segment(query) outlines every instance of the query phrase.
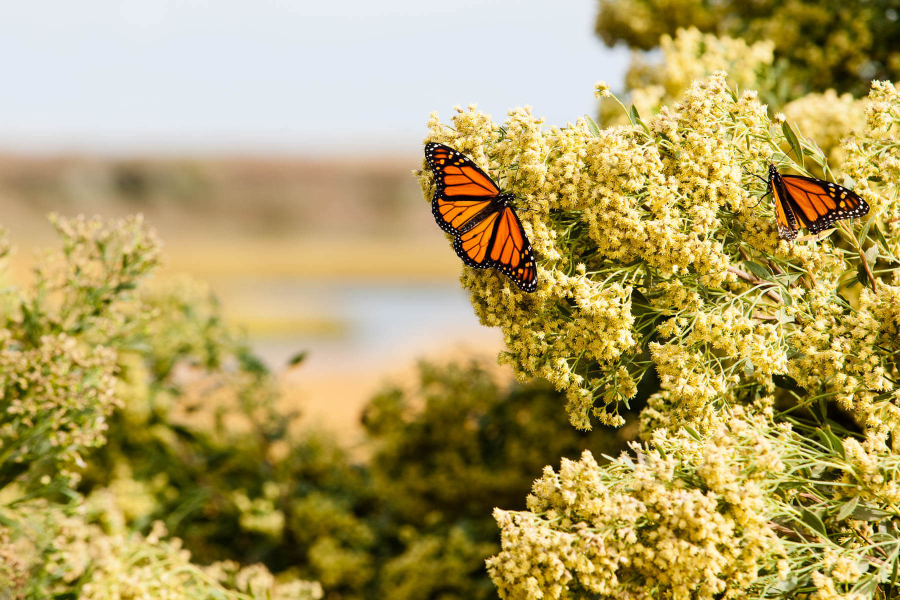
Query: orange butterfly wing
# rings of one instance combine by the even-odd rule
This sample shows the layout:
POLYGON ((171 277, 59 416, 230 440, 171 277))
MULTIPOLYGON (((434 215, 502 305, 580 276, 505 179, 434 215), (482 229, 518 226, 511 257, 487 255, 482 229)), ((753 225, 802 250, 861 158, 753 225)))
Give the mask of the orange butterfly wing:
POLYGON ((781 191, 782 186, 778 185, 770 185, 771 191, 773 196, 776 218, 776 223, 780 238, 788 240, 794 240, 797 236, 797 232, 802 225, 797 219, 791 207, 781 191))
POLYGON ((530 243, 515 212, 507 203, 511 195, 503 194, 490 178, 468 158, 443 144, 430 143, 425 146, 426 159, 435 175, 436 190, 432 205, 434 217, 443 230, 455 235, 454 250, 467 266, 478 268, 494 268, 506 275, 523 291, 532 292, 537 288, 536 263, 530 243))
POLYGON ((860 217, 869 213, 869 205, 852 191, 842 186, 822 180, 800 176, 781 175, 784 190, 802 214, 803 220, 809 223, 808 227, 811 233, 815 234, 828 229, 835 221, 860 217))
POLYGON ((815 234, 827 229, 837 220, 860 217, 869 213, 869 206, 857 194, 846 188, 833 183, 809 177, 779 174, 773 165, 769 165, 769 189, 773 196, 775 206, 776 222, 780 237, 787 240, 795 239, 800 228, 808 228, 811 233, 815 234))
POLYGON ((533 292, 537 287, 536 263, 530 243, 525 234, 520 221, 511 207, 505 205, 501 210, 492 214, 458 237, 454 242, 454 249, 466 265, 476 268, 494 268, 502 272, 524 291, 533 292))
POLYGON ((492 201, 500 195, 500 191, 490 178, 469 158, 442 144, 428 143, 425 148, 426 159, 434 174, 436 189, 432 204, 433 214, 440 227, 449 233, 457 234, 492 205, 492 201))

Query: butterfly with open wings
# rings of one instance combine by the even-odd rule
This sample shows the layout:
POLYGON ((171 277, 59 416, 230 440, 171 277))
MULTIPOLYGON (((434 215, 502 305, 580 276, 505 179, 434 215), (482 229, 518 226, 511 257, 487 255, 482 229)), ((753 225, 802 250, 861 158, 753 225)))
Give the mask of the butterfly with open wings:
POLYGON ((869 205, 852 191, 840 185, 809 177, 780 174, 774 165, 770 164, 767 181, 769 193, 773 195, 779 237, 786 240, 796 239, 799 228, 808 228, 811 233, 815 234, 830 228, 835 221, 861 217, 869 212, 869 205))
POLYGON ((508 202, 516 196, 501 191, 494 181, 469 158, 446 145, 428 142, 425 147, 425 158, 435 177, 436 190, 432 203, 433 214, 439 226, 445 231, 455 236, 453 245, 456 252, 466 265, 476 268, 494 268, 508 277, 524 292, 534 292, 537 287, 536 264, 531 245, 515 212, 508 202))

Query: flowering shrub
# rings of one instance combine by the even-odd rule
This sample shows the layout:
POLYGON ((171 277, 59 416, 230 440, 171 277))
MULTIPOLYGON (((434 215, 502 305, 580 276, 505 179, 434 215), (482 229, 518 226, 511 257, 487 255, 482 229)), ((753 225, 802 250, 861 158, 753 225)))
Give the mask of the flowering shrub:
MULTIPOLYGON (((672 425, 690 424, 702 431, 716 424, 718 409, 736 403, 753 389, 774 390, 773 376, 790 375, 811 391, 847 383, 832 369, 833 380, 811 365, 804 336, 821 329, 837 335, 825 314, 849 307, 838 295, 860 286, 856 271, 888 304, 894 281, 871 275, 869 265, 893 256, 892 224, 842 223, 830 240, 791 244, 778 239, 770 202, 759 203, 767 187, 754 178, 770 161, 806 170, 781 150, 783 143, 824 166, 828 163, 815 144, 770 120, 752 92, 736 95, 721 73, 692 85, 677 105, 643 121, 632 112, 633 125, 597 130, 583 120, 571 128, 546 130, 527 110, 512 110, 508 123, 499 127, 473 108, 454 117, 452 129, 432 117, 430 138, 460 149, 494 171, 520 197, 521 218, 541 263, 539 291, 521 294, 496 273, 465 268, 463 278, 481 322, 503 329, 508 350, 501 356, 524 378, 541 376, 568 392, 571 422, 588 429, 592 414, 606 424, 621 424, 618 407, 635 395, 636 384, 650 367, 659 372, 672 425)), ((883 175, 877 184, 857 164, 891 160, 886 141, 872 127, 845 145, 849 172, 859 183, 857 191, 886 222, 893 218, 895 183, 883 175)), ((892 105, 879 108, 888 86, 874 88, 870 122, 887 112, 890 125, 892 105)), ((870 398, 888 390, 885 380, 872 390, 855 378, 847 394, 870 398)), ((841 363, 859 361, 859 348, 846 347, 841 363)), ((422 172, 425 196, 432 194, 430 174, 422 172)), ((877 361, 891 360, 889 351, 877 352, 877 361)))
MULTIPOLYGON (((86 504, 76 490, 88 463, 96 467, 97 449, 106 443, 113 411, 133 404, 133 400, 147 397, 147 389, 173 384, 165 378, 174 365, 163 360, 201 356, 208 368, 217 364, 215 348, 225 348, 214 319, 203 327, 202 344, 180 316, 191 312, 169 310, 151 294, 145 295, 145 280, 160 262, 160 248, 154 233, 137 218, 114 221, 52 218, 63 242, 61 251, 45 254, 35 270, 35 283, 30 289, 3 288, 0 332, 0 598, 45 598, 53 596, 92 598, 146 597, 251 599, 256 598, 295 598, 315 600, 323 595, 319 585, 296 580, 277 583, 265 567, 223 563, 205 569, 193 564, 177 538, 167 538, 159 524, 146 536, 129 530, 126 513, 136 514, 152 503, 141 482, 121 477, 106 489, 96 488, 86 504), (167 344, 177 330, 178 344, 167 344), (119 502, 129 495, 138 502, 119 502)), ((128 464, 116 464, 110 470, 121 475, 128 464)), ((4 242, 0 254, 7 257, 10 249, 4 242)), ((201 308, 194 298, 190 308, 201 308)))
MULTIPOLYGON (((428 141, 442 142, 470 156, 518 198, 516 205, 539 262, 539 285, 535 294, 522 293, 499 273, 463 268, 462 282, 482 323, 502 329, 507 349, 500 356, 523 380, 541 376, 566 392, 568 417, 577 428, 590 428, 593 418, 611 426, 625 423, 621 415, 648 370, 656 370, 662 385, 641 415, 642 447, 605 467, 586 454, 580 462, 564 461, 558 474, 550 470, 535 484, 527 512, 497 511, 504 549, 487 563, 502 597, 515 599, 637 596, 710 598, 808 594, 817 599, 870 594, 891 584, 898 562, 893 468, 900 402, 896 394, 898 310, 898 151, 893 136, 900 126, 900 94, 892 83, 876 81, 868 99, 859 103, 827 94, 820 98, 854 108, 857 129, 829 134, 829 155, 843 160, 839 173, 816 141, 781 114, 770 117, 754 91, 737 92, 720 72, 690 85, 674 106, 644 118, 632 107, 627 124, 600 129, 586 118, 564 128, 547 127, 527 109, 515 109, 501 126, 472 106, 443 124, 432 114, 428 141), (769 163, 804 174, 813 169, 855 190, 872 207, 868 219, 837 222, 835 230, 791 243, 778 238, 764 176, 769 163)), ((817 98, 798 100, 792 113, 808 115, 817 98)), ((426 199, 434 193, 430 173, 423 171, 420 179, 426 199)), ((610 98, 607 86, 599 84, 597 95, 610 98)))

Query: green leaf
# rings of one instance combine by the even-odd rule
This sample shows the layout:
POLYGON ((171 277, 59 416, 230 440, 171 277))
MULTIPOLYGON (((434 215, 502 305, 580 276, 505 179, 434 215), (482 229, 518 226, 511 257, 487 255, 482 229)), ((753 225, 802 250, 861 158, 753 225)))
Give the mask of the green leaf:
POLYGON ((806 394, 806 390, 800 387, 797 381, 789 375, 781 375, 777 374, 772 376, 772 380, 776 387, 790 391, 793 391, 801 395, 806 394))
POLYGON ((851 515, 853 519, 864 521, 878 521, 883 519, 892 515, 893 513, 879 509, 878 508, 865 505, 858 506, 852 511, 851 515))
POLYGON ((789 360, 798 357, 804 354, 797 348, 789 344, 787 347, 786 355, 789 360))
MULTIPOLYGON (((780 295, 782 300, 783 304, 788 307, 792 306, 793 302, 793 299, 790 293, 789 286, 784 286, 784 288, 780 295)), ((784 322, 793 322, 793 316, 791 319, 784 322)))
POLYGON ((868 235, 869 230, 876 220, 873 218, 869 218, 863 225, 860 231, 858 238, 858 242, 860 246, 862 246, 868 235))
POLYGON ((877 585, 873 577, 867 577, 857 582, 853 587, 848 595, 849 596, 857 595, 863 598, 872 598, 875 594, 877 585))
POLYGON ((652 137, 651 131, 648 126, 644 123, 639 114, 636 107, 633 104, 630 109, 629 116, 630 121, 634 125, 640 125, 645 132, 648 136, 652 137))
POLYGON ((703 441, 700 435, 694 428, 689 425, 683 425, 682 428, 696 441, 703 441))
POLYGON ((819 516, 805 508, 801 508, 801 519, 809 528, 827 538, 827 531, 823 522, 819 516))
POLYGON ((831 440, 827 435, 823 429, 817 428, 815 431, 820 440, 825 448, 829 450, 834 450, 831 440))
POLYGON ((642 122, 638 111, 635 105, 632 104, 629 113, 629 118, 632 125, 636 125, 642 122))
POLYGON ((237 350, 236 356, 241 366, 251 373, 258 375, 264 375, 269 373, 268 369, 260 359, 247 348, 242 347, 237 350))
POLYGON ((841 459, 846 460, 846 457, 843 442, 831 429, 832 428, 826 426, 825 428, 820 430, 828 438, 831 447, 833 451, 840 455, 841 459))
POLYGON ((838 511, 836 517, 838 521, 844 520, 850 516, 854 511, 857 507, 859 500, 859 496, 855 496, 844 503, 838 511))
POLYGON ((585 114, 584 117, 585 117, 588 128, 595 137, 599 137, 600 133, 600 129, 596 123, 589 115, 585 114))
POLYGON ((804 159, 801 145, 799 140, 789 123, 786 121, 782 123, 782 131, 792 150, 798 160, 800 165, 804 166, 804 159))
POLYGON ((772 272, 766 267, 757 263, 750 261, 745 261, 744 264, 749 271, 759 279, 771 281, 772 279, 772 272))
POLYGON ((288 361, 288 367, 294 367, 299 365, 304 362, 308 355, 308 351, 300 351, 293 355, 288 361))
POLYGON ((822 167, 824 167, 826 162, 824 156, 817 152, 804 148, 804 154, 809 157, 817 164, 822 167))
POLYGON ((865 269, 865 265, 862 263, 860 263, 857 268, 857 280, 861 283, 863 287, 867 287, 869 285, 869 281, 868 276, 865 269))
POLYGON ((798 578, 789 576, 787 579, 781 580, 776 583, 773 587, 777 590, 786 594, 787 593, 791 592, 797 588, 800 582, 798 578))
POLYGON ((872 245, 869 249, 865 251, 865 257, 867 262, 870 266, 875 264, 879 255, 879 250, 877 245, 872 245))
POLYGON ((882 248, 885 252, 887 256, 892 256, 892 253, 887 241, 878 224, 875 224, 874 227, 878 241, 882 248))

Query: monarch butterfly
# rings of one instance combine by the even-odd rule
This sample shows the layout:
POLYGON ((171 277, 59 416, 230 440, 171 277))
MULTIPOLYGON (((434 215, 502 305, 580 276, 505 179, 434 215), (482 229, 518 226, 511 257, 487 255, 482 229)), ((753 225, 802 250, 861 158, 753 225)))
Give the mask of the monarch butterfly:
POLYGON ((470 159, 452 148, 438 143, 428 143, 425 147, 425 157, 435 177, 436 189, 432 204, 432 212, 438 224, 444 231, 456 236, 453 245, 456 252, 467 266, 483 269, 490 267, 503 273, 525 292, 534 292, 537 287, 536 264, 531 245, 515 212, 508 204, 515 195, 501 192, 493 180, 470 159))
POLYGON ((840 185, 809 177, 790 175, 781 175, 773 164, 769 164, 768 190, 773 196, 779 237, 786 240, 796 239, 799 228, 808 228, 811 233, 815 234, 829 228, 834 221, 865 216, 869 211, 869 205, 852 191, 840 185))

